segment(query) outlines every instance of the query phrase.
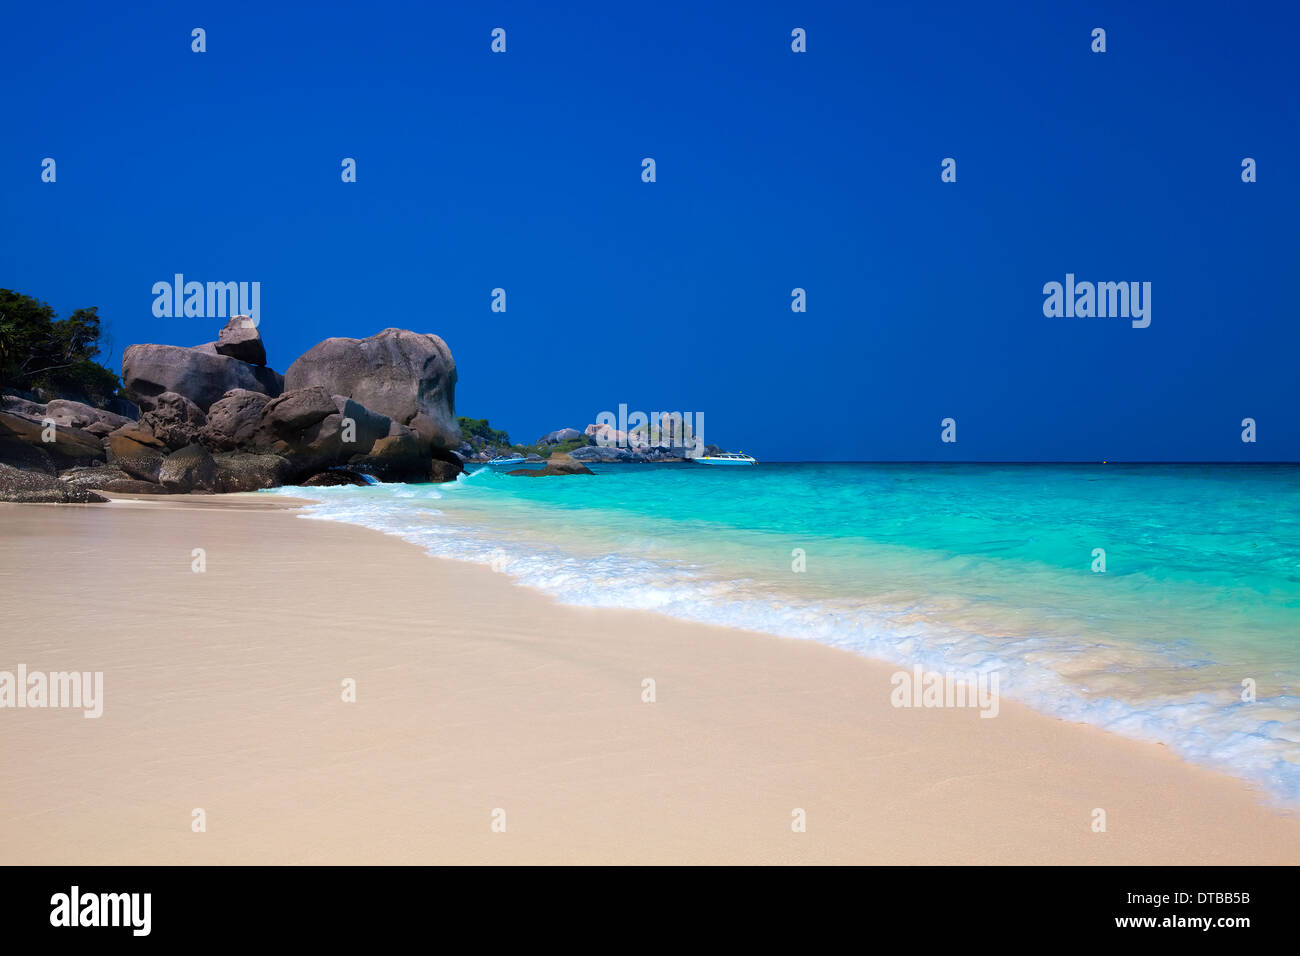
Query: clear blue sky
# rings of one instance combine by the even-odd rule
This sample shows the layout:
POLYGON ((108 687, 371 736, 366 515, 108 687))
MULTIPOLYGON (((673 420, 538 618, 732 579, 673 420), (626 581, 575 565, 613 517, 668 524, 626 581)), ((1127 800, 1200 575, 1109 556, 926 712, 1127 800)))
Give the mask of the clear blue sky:
POLYGON ((61 313, 96 304, 120 350, 135 341, 189 345, 214 340, 220 320, 153 317, 151 285, 178 272, 195 281, 258 280, 269 363, 281 371, 319 339, 398 326, 442 335, 459 363, 458 414, 489 418, 520 441, 618 409, 703 411, 706 439, 771 459, 1300 459, 1300 229, 1297 4, 1099 3, 578 3, 381 3, 308 3, 6 4, 0 194, 0 284, 48 301, 61 313), (1120 319, 1044 318, 1042 286, 1070 272, 1082 280, 1152 282, 1152 326, 1141 330, 1120 319), (940 419, 958 420, 958 444, 939 443, 940 419), (1259 443, 1239 441, 1244 416, 1258 420, 1259 443), (357 158, 358 183, 340 182, 342 157, 357 158), (492 28, 507 29, 507 53, 489 52, 492 28), (1242 158, 1258 160, 1258 183, 1241 183, 1242 158), (808 290, 807 314, 789 310, 794 286, 808 290), (958 182, 940 183, 942 158, 956 158, 958 182), (492 288, 507 289, 508 312, 489 311, 492 288), (792 28, 807 29, 808 53, 790 51, 792 28), (1107 53, 1090 52, 1092 28, 1107 29, 1107 53), (42 158, 57 159, 57 183, 40 182, 42 158), (191 28, 207 30, 207 53, 191 53, 191 28), (656 158, 658 182, 641 182, 641 158, 656 158))

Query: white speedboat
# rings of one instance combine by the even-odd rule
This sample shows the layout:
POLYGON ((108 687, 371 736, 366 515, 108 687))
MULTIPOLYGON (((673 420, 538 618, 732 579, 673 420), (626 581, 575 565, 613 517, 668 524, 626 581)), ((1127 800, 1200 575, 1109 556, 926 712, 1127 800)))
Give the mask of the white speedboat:
POLYGON ((716 455, 697 457, 695 461, 709 465, 740 466, 756 464, 756 459, 743 453, 732 453, 728 452, 716 455))
POLYGON ((511 457, 503 456, 498 456, 489 460, 486 464, 490 466, 495 466, 514 465, 524 463, 527 459, 522 456, 515 456, 511 457))

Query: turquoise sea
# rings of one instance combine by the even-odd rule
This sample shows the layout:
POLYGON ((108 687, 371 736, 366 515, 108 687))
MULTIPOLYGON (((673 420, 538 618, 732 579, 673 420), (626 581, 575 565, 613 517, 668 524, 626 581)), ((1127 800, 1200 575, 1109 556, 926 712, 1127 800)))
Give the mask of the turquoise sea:
POLYGON ((594 477, 522 479, 475 467, 455 483, 280 490, 318 500, 309 517, 350 522, 399 535, 436 555, 478 561, 569 604, 636 608, 829 644, 902 666, 959 672, 998 671, 1001 694, 1053 715, 1166 744, 1183 758, 1249 779, 1280 803, 1300 806, 1300 467, 1239 465, 763 464, 745 469, 695 465, 593 465, 594 477), (1242 700, 1246 680, 1254 682, 1255 701, 1242 700), (1104 549, 1105 572, 1096 571, 1095 549, 1104 549), (794 571, 800 548, 806 570, 794 571))

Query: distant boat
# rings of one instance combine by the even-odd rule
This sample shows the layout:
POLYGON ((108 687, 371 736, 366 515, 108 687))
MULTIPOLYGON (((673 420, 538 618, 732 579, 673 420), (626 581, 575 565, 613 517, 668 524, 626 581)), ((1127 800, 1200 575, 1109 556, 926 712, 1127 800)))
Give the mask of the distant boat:
POLYGON ((498 456, 489 460, 486 464, 493 466, 511 465, 523 463, 528 459, 522 456, 515 456, 511 457, 503 456, 498 456))
POLYGON ((696 457, 697 462, 710 465, 739 466, 752 465, 756 464, 756 459, 743 453, 728 453, 709 456, 696 457))

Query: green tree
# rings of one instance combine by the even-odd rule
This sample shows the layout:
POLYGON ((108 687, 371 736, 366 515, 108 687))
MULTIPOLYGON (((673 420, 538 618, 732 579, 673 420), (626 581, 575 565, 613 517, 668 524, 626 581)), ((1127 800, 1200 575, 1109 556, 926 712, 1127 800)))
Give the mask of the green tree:
POLYGON ((476 448, 484 445, 505 446, 510 446, 511 442, 508 434, 505 430, 493 429, 487 419, 475 419, 459 416, 458 421, 464 439, 476 448))
POLYGON ((121 385, 117 375, 93 360, 106 345, 96 307, 77 309, 68 318, 60 319, 48 304, 11 290, 0 289, 0 386, 28 390, 39 389, 100 405, 120 393, 121 385))

